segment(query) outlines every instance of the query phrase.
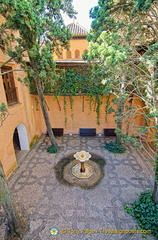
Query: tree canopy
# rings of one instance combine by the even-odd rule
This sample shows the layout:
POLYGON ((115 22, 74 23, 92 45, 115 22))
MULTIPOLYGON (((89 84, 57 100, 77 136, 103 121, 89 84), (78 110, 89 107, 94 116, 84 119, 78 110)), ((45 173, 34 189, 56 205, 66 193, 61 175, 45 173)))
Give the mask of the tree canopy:
POLYGON ((132 123, 131 126, 136 127, 137 133, 141 136, 140 140, 152 137, 155 147, 154 151, 150 148, 153 154, 153 159, 155 159, 156 167, 154 194, 154 201, 158 203, 158 175, 157 154, 158 140, 157 142, 158 130, 158 106, 157 102, 158 98, 158 81, 157 77, 158 69, 158 27, 157 23, 158 15, 158 2, 154 0, 99 0, 97 4, 99 5, 90 10, 90 15, 93 19, 91 26, 91 31, 88 37, 90 54, 88 59, 92 59, 100 63, 106 74, 105 79, 101 82, 105 85, 105 89, 110 89, 109 94, 113 93, 117 97, 115 97, 118 108, 116 113, 118 126, 117 134, 119 134, 123 137, 125 136, 123 132, 121 132, 121 121, 123 121, 123 114, 127 115, 125 111, 123 98, 128 97, 132 94, 144 102, 144 106, 138 109, 128 108, 128 113, 137 114, 142 114, 146 122, 145 126, 137 126, 132 123))
POLYGON ((53 60, 53 51, 60 51, 61 47, 68 48, 68 44, 71 34, 67 29, 62 18, 62 12, 67 14, 69 17, 73 17, 75 13, 72 4, 72 0, 23 0, 17 0, 13 1, 9 0, 1 0, 0 13, 4 18, 4 23, 1 24, 1 29, 0 31, 3 39, 7 42, 11 41, 11 45, 6 49, 5 53, 10 56, 10 60, 12 59, 21 65, 23 69, 27 70, 27 76, 23 79, 18 79, 28 85, 32 81, 35 83, 41 106, 45 122, 52 145, 54 145, 57 149, 57 144, 54 137, 49 119, 43 91, 45 83, 49 84, 53 87, 56 81, 55 64, 53 60))
MULTIPOLYGON (((29 85, 30 81, 34 81, 37 89, 46 125, 52 145, 57 146, 51 128, 43 94, 43 85, 49 81, 51 85, 55 84, 55 65, 53 59, 53 51, 60 51, 60 47, 68 48, 68 42, 71 36, 71 35, 64 24, 62 17, 62 12, 66 13, 68 16, 73 17, 75 12, 72 5, 72 0, 0 0, 0 15, 4 17, 4 21, 0 24, 0 48, 5 54, 11 56, 8 60, 0 65, 0 68, 12 60, 20 64, 23 69, 27 71, 27 76, 25 79, 21 79, 25 84, 29 85)), ((1 162, 0 164, 0 200, 6 213, 8 221, 7 229, 6 233, 8 234, 7 239, 12 239, 15 237, 21 240, 26 230, 23 219, 17 210, 11 196, 1 162)), ((5 103, 0 103, 0 127, 8 115, 8 111, 5 103)))
POLYGON ((145 37, 145 42, 147 39, 146 34, 150 35, 154 40, 157 36, 157 0, 102 0, 98 0, 98 6, 96 6, 90 10, 90 15, 93 20, 91 25, 92 29, 91 33, 88 38, 94 41, 100 35, 102 31, 113 31, 117 32, 120 30, 125 33, 123 34, 129 42, 129 38, 133 32, 133 37, 137 37, 137 42, 141 35, 145 37))

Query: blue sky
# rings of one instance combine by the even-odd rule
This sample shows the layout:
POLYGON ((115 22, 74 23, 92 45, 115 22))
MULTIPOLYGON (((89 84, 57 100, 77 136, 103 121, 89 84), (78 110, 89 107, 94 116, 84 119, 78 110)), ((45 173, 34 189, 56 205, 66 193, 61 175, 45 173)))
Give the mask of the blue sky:
MULTIPOLYGON (((73 4, 75 9, 78 13, 76 17, 78 18, 74 21, 77 22, 82 26, 86 28, 88 31, 90 28, 90 26, 92 19, 89 18, 89 10, 93 7, 97 5, 98 5, 98 0, 73 0, 73 4)), ((73 20, 68 18, 68 17, 63 16, 65 17, 64 18, 66 25, 72 22, 73 20)))

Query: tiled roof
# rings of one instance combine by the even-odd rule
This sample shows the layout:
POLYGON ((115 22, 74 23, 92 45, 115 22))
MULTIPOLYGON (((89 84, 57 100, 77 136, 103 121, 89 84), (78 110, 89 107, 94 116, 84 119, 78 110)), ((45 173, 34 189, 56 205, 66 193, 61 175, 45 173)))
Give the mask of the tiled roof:
POLYGON ((71 23, 67 25, 67 27, 71 32, 73 35, 74 36, 87 36, 89 32, 87 32, 89 31, 77 23, 71 23))

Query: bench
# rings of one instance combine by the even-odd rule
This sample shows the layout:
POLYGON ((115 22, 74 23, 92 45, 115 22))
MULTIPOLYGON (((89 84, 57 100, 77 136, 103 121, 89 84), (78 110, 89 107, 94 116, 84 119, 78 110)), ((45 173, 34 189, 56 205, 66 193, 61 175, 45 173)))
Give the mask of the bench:
MULTIPOLYGON (((52 130, 54 134, 54 136, 62 136, 64 131, 64 129, 62 128, 52 128, 52 130)), ((48 136, 48 131, 47 134, 48 136)))
POLYGON ((114 129, 107 128, 109 129, 104 129, 104 136, 116 136, 116 133, 114 131, 116 130, 114 129))
POLYGON ((80 136, 96 136, 96 129, 94 128, 80 128, 79 131, 80 136))

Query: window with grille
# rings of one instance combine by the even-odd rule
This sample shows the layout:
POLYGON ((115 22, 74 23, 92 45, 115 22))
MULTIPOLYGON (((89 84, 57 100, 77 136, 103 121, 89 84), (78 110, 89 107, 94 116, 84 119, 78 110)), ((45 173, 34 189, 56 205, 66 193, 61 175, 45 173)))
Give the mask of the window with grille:
POLYGON ((16 104, 18 102, 16 89, 14 81, 14 75, 13 77, 12 67, 4 66, 6 67, 2 67, 1 70, 2 73, 6 73, 2 75, 3 83, 6 96, 7 102, 9 106, 12 105, 16 104))

